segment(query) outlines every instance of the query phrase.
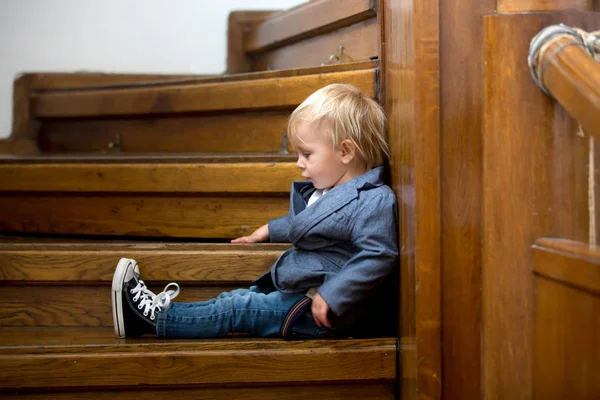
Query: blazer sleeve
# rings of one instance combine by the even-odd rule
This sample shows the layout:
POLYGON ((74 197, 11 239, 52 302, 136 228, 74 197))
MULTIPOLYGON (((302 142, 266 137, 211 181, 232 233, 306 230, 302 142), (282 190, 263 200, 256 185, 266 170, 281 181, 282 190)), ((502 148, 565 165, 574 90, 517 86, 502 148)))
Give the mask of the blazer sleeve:
POLYGON ((288 236, 290 228, 290 221, 289 214, 282 217, 271 220, 268 223, 269 235, 269 239, 271 243, 289 243, 289 239, 288 236))
POLYGON ((338 274, 325 281, 317 291, 327 303, 334 314, 340 317, 351 311, 354 305, 368 297, 390 274, 397 267, 398 259, 397 232, 397 209, 395 196, 391 193, 379 195, 373 198, 357 211, 351 233, 352 242, 358 249, 357 253, 348 260, 338 274))

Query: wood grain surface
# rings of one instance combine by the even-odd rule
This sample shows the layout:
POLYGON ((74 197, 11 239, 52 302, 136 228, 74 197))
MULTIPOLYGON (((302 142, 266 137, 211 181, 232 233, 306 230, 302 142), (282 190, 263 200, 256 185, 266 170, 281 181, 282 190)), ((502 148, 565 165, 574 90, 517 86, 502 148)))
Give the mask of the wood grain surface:
MULTIPOLYGON (((578 125, 563 108, 543 93, 531 79, 526 60, 531 38, 545 26, 560 23, 587 28, 594 21, 592 13, 565 12, 500 15, 484 17, 484 72, 483 181, 483 239, 482 243, 483 275, 482 389, 487 399, 530 399, 534 397, 533 386, 534 304, 535 289, 531 274, 532 246, 538 237, 556 237, 587 242, 591 234, 590 226, 597 226, 593 234, 598 235, 597 217, 593 214, 591 222, 589 209, 598 207, 598 200, 589 205, 589 166, 590 138, 578 136, 578 125)), ((594 162, 598 162, 598 144, 593 146, 594 162)), ((597 182, 599 176, 595 172, 591 179, 597 182)))
POLYGON ((587 0, 497 0, 497 8, 499 13, 525 12, 538 11, 560 11, 570 9, 585 11, 593 10, 593 1, 587 0))
POLYGON ((251 27, 245 35, 244 44, 244 52, 249 53, 263 52, 277 46, 278 47, 309 37, 327 34, 338 29, 369 18, 374 18, 376 14, 371 0, 346 0, 342 8, 336 0, 321 0, 302 4, 294 8, 268 16, 262 22, 251 27))
POLYGON ((37 93, 32 96, 32 115, 37 118, 53 118, 103 116, 114 115, 138 115, 225 110, 264 109, 296 106, 317 89, 332 83, 347 83, 356 86, 367 96, 376 97, 375 70, 360 70, 358 71, 336 72, 280 78, 273 78, 245 81, 207 83, 154 87, 140 87, 128 89, 105 89, 68 91, 37 93))
POLYGON ((267 52, 258 54, 253 57, 255 69, 262 70, 274 70, 295 67, 307 67, 326 64, 341 65, 375 59, 379 56, 378 37, 379 25, 376 18, 371 18, 343 28, 324 36, 317 36, 279 48, 273 49, 267 52), (343 56, 331 59, 331 56, 337 56, 339 47, 343 45, 343 56))
POLYGON ((217 115, 195 115, 168 117, 151 117, 135 119, 122 118, 81 120, 74 119, 43 121, 40 125, 38 141, 41 152, 110 152, 115 153, 118 149, 121 153, 134 152, 203 152, 207 153, 232 152, 279 152, 283 149, 293 151, 290 139, 287 146, 283 146, 283 136, 287 129, 287 121, 291 110, 251 113, 240 113, 217 115), (117 136, 120 145, 116 150, 117 136))
POLYGON ((41 194, 10 195, 0 196, 0 229, 9 232, 23 232, 53 234, 168 237, 215 238, 227 239, 248 235, 271 219, 285 215, 289 209, 289 195, 273 196, 181 196, 149 194, 131 195, 87 195, 41 194))
POLYGON ((285 342, 278 340, 282 347, 251 349, 226 347, 219 350, 195 350, 189 346, 182 348, 176 345, 123 351, 117 346, 109 353, 90 351, 85 353, 64 351, 64 353, 34 354, 26 356, 0 355, 0 362, 4 367, 0 373, 0 384, 3 388, 84 387, 131 387, 139 385, 161 386, 168 385, 212 385, 237 384, 250 382, 254 384, 295 382, 362 381, 392 382, 396 375, 396 339, 387 339, 350 341, 328 341, 312 348, 289 348, 285 342), (176 373, 164 374, 165 367, 176 373), (107 375, 107 369, 116 372, 107 375))
POLYGON ((441 235, 440 216, 441 209, 440 184, 440 101, 439 4, 438 0, 424 1, 407 1, 398 0, 384 2, 384 63, 385 101, 388 120, 388 138, 392 153, 391 170, 392 188, 398 197, 400 220, 401 275, 400 280, 401 289, 399 329, 401 338, 415 338, 417 365, 413 380, 406 379, 401 382, 400 395, 402 399, 440 399, 442 394, 441 327, 441 270, 440 239, 441 235))
POLYGON ((547 89, 568 113, 581 124, 583 131, 600 140, 600 64, 588 54, 575 38, 560 38, 549 46, 544 55, 539 61, 540 65, 546 65, 545 70, 540 78, 547 89))
POLYGON ((266 162, 240 163, 216 163, 212 164, 196 163, 153 163, 149 161, 124 164, 115 164, 87 162, 66 164, 56 163, 24 164, 0 164, 0 192, 31 192, 56 191, 71 192, 112 192, 129 193, 138 192, 173 193, 289 193, 293 181, 301 179, 300 172, 295 163, 291 162, 283 163, 266 162))

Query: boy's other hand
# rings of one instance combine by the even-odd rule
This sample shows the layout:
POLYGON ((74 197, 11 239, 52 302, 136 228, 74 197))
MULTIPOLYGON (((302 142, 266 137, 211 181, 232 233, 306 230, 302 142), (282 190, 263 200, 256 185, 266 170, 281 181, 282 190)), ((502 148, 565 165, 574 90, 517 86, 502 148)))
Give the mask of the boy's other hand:
POLYGON ((330 307, 320 295, 317 293, 313 296, 311 310, 315 323, 320 327, 324 326, 331 329, 331 325, 327 317, 330 307))
POLYGON ((265 224, 252 233, 251 235, 245 236, 231 240, 231 243, 255 243, 267 241, 269 239, 269 235, 268 224, 265 224))

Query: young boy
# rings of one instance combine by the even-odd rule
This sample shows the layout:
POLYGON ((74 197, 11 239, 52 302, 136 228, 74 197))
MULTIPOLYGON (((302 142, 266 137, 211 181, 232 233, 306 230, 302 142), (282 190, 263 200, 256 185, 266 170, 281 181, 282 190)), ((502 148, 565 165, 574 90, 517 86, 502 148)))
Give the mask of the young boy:
POLYGON ((393 310, 396 300, 385 304, 383 298, 391 292, 383 283, 398 284, 392 275, 398 264, 396 199, 390 188, 383 183, 383 166, 389 151, 385 139, 385 115, 380 106, 350 85, 332 84, 312 94, 290 115, 288 132, 298 154, 297 164, 306 180, 292 184, 289 215, 270 221, 248 236, 235 239, 231 243, 291 242, 293 246, 278 259, 270 271, 253 282, 253 287, 223 293, 210 301, 191 303, 170 302, 179 292, 179 285, 171 283, 159 295, 149 291, 140 277, 139 269, 134 260, 124 258, 119 261, 113 278, 112 293, 115 330, 118 337, 133 337, 148 333, 154 334, 161 338, 190 338, 223 337, 230 333, 248 333, 254 336, 280 336, 301 338, 377 334, 386 323, 380 315, 387 310, 393 310))

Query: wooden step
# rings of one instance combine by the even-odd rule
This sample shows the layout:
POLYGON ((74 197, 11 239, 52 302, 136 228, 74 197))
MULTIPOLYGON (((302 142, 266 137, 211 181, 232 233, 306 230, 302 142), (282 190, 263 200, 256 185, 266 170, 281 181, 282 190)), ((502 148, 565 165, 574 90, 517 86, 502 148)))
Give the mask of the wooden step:
POLYGON ((255 107, 256 98, 265 87, 272 87, 274 82, 284 79, 286 88, 294 87, 295 79, 319 80, 321 75, 331 78, 332 74, 376 70, 379 63, 375 60, 309 68, 299 68, 265 72, 205 77, 189 77, 119 82, 107 77, 106 83, 102 85, 101 75, 92 79, 82 74, 27 74, 15 82, 15 130, 13 139, 26 136, 43 152, 109 152, 117 150, 123 152, 269 152, 292 151, 291 144, 285 136, 288 115, 309 93, 299 94, 293 104, 277 105, 277 98, 284 92, 278 86, 269 94, 272 99, 268 109, 255 107), (202 106, 196 111, 181 112, 164 108, 159 113, 142 111, 134 115, 106 115, 102 112, 75 118, 71 115, 64 118, 37 118, 31 98, 51 96, 70 96, 71 92, 91 91, 96 95, 104 96, 118 91, 166 91, 172 94, 160 94, 161 103, 175 97, 185 102, 179 92, 180 87, 186 92, 193 89, 200 97, 194 95, 192 102, 202 99, 211 104, 216 98, 225 108, 218 110, 202 106), (226 98, 234 90, 234 98, 246 93, 251 108, 244 110, 229 106, 230 99, 226 98), (248 82, 252 82, 252 88, 246 88, 248 82), (239 93, 236 88, 245 88, 239 93), (210 94, 211 98, 201 97, 210 94), (259 84, 266 81, 266 86, 259 84))
POLYGON ((345 0, 342 8, 338 0, 319 0, 305 3, 291 9, 270 14, 253 12, 235 12, 230 15, 228 31, 228 71, 237 72, 249 70, 257 71, 298 67, 304 67, 334 63, 374 59, 380 55, 380 37, 381 25, 377 13, 377 1, 369 0, 345 0), (344 46, 344 56, 332 59, 330 55, 335 55, 340 45, 344 46))
POLYGON ((365 69, 353 71, 331 72, 317 73, 287 77, 276 77, 261 79, 226 81, 202 83, 166 83, 142 85, 128 85, 111 88, 80 88, 76 90, 59 90, 38 92, 33 94, 31 98, 32 115, 36 118, 70 118, 178 113, 228 111, 239 110, 292 108, 298 105, 309 95, 318 89, 332 83, 349 83, 360 89, 364 94, 373 98, 377 97, 376 80, 377 69, 365 69))
POLYGON ((0 293, 5 299, 5 305, 0 311, 0 326, 50 326, 54 327, 77 326, 112 326, 111 305, 109 299, 112 277, 117 263, 121 257, 134 258, 138 263, 143 278, 151 290, 158 292, 170 281, 180 283, 182 290, 176 301, 200 301, 212 298, 224 291, 250 286, 251 281, 270 269, 272 265, 288 245, 265 244, 243 245, 235 244, 104 242, 79 242, 67 240, 56 240, 51 243, 37 243, 32 239, 19 242, 6 241, 0 242, 0 293))
POLYGON ((149 338, 123 340, 115 338, 113 330, 108 328, 4 328, 0 329, 0 389, 3 393, 31 391, 88 390, 93 387, 95 392, 117 388, 121 390, 138 389, 150 390, 171 387, 183 388, 187 386, 204 390, 208 393, 216 387, 235 387, 240 390, 274 385, 286 387, 303 384, 301 390, 307 387, 306 395, 326 390, 324 386, 342 382, 349 385, 360 384, 358 392, 378 393, 384 398, 393 399, 393 383, 396 377, 396 338, 357 340, 301 341, 287 342, 277 339, 174 340, 165 341, 149 338))
POLYGON ((292 156, 277 156, 254 157, 251 163, 248 158, 214 158, 174 158, 157 156, 141 158, 131 157, 98 156, 92 159, 72 157, 6 157, 0 160, 0 230, 11 232, 92 235, 114 235, 213 238, 227 239, 245 235, 272 219, 288 213, 290 184, 301 177, 292 156))

